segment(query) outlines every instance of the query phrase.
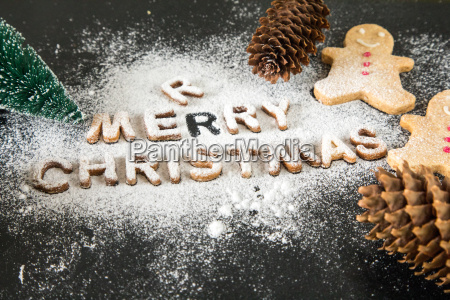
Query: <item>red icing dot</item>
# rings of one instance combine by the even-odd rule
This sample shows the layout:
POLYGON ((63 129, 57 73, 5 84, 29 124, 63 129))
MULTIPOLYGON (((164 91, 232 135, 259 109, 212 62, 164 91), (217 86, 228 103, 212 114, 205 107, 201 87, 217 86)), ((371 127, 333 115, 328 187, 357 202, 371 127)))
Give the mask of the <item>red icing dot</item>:
POLYGON ((443 139, 447 142, 450 142, 450 137, 447 137, 443 139))
POLYGON ((362 55, 365 57, 370 57, 371 55, 371 53, 370 52, 366 52, 362 55))
POLYGON ((364 67, 369 67, 371 63, 369 62, 365 62, 363 63, 364 67))
POLYGON ((364 72, 363 70, 362 75, 369 75, 369 72, 365 71, 364 72))
POLYGON ((449 126, 447 128, 450 132, 450 126, 449 126))
POLYGON ((447 153, 450 153, 450 147, 447 146, 443 148, 443 151, 447 153))

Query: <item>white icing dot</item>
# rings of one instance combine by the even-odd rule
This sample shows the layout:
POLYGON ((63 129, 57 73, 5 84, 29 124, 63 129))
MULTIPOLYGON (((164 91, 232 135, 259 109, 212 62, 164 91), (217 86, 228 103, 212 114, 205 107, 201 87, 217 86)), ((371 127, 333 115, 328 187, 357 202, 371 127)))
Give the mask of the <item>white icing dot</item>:
POLYGON ((208 234, 213 238, 217 238, 225 232, 227 228, 226 227, 221 221, 214 221, 210 223, 208 227, 208 234))
POLYGON ((261 209, 261 204, 258 202, 253 202, 250 206, 250 210, 260 211, 261 209))
POLYGON ((24 200, 27 199, 27 196, 24 194, 19 193, 19 198, 20 200, 24 200))
POLYGON ((448 106, 444 106, 443 108, 445 113, 448 115, 450 115, 449 107, 448 106))
POLYGON ((275 200, 281 202, 283 200, 284 196, 281 192, 278 192, 275 196, 275 200))
POLYGON ((250 206, 250 200, 246 199, 247 200, 243 200, 240 204, 241 205, 241 209, 248 210, 250 206))
POLYGON ((241 202, 241 197, 239 193, 240 192, 235 191, 233 193, 232 191, 231 198, 233 202, 241 202))
POLYGON ((383 32, 379 32, 378 35, 380 37, 385 37, 385 33, 383 32))
POLYGON ((276 191, 274 190, 270 190, 270 191, 264 194, 264 201, 271 202, 275 197, 276 191))
POLYGON ((286 196, 286 197, 291 195, 293 191, 291 184, 288 182, 283 182, 281 186, 281 191, 280 189, 282 195, 286 196))
POLYGON ((281 208, 280 208, 276 211, 275 212, 275 216, 279 218, 282 218, 285 214, 284 210, 281 208))
POLYGON ((359 28, 359 33, 361 34, 365 34, 365 29, 361 28, 360 30, 359 28))
POLYGON ((230 205, 224 205, 222 206, 218 209, 218 213, 223 216, 226 217, 232 217, 233 213, 232 215, 232 206, 230 205))

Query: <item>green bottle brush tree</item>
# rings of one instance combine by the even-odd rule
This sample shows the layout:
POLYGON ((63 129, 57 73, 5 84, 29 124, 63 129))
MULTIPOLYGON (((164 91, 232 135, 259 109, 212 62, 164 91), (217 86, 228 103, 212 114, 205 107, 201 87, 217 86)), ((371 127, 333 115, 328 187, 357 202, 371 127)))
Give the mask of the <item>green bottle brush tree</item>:
POLYGON ((82 120, 82 115, 77 106, 69 97, 66 91, 55 75, 44 62, 38 54, 29 45, 23 46, 25 40, 19 32, 0 18, 0 107, 8 110, 30 114, 69 123, 76 123, 82 120))

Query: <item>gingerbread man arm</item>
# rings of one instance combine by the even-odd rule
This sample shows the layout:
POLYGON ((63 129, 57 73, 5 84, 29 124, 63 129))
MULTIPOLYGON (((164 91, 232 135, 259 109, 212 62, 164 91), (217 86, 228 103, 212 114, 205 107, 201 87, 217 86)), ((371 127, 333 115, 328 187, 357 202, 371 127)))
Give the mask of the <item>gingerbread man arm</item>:
POLYGON ((327 64, 332 64, 334 60, 335 59, 339 56, 340 52, 344 49, 341 48, 329 47, 325 48, 324 48, 322 52, 322 61, 327 64))
POLYGON ((403 72, 407 72, 411 71, 414 66, 414 60, 410 58, 404 57, 393 56, 394 61, 398 68, 398 70, 401 74, 403 72))
POLYGON ((400 122, 400 126, 412 133, 420 124, 421 123, 424 121, 425 117, 414 115, 409 114, 407 115, 403 115, 401 118, 400 122))

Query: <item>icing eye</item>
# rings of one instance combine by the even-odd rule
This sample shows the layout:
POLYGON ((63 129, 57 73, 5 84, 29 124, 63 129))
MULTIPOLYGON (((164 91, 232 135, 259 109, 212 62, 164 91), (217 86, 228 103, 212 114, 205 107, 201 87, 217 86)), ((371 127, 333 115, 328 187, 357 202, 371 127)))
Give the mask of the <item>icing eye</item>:
POLYGON ((379 32, 378 35, 380 37, 385 37, 385 33, 383 32, 379 32))
POLYGON ((443 108, 444 112, 448 115, 450 115, 449 107, 448 106, 444 106, 443 108))
POLYGON ((365 34, 365 30, 362 28, 360 29, 359 30, 360 35, 361 34, 365 34))

